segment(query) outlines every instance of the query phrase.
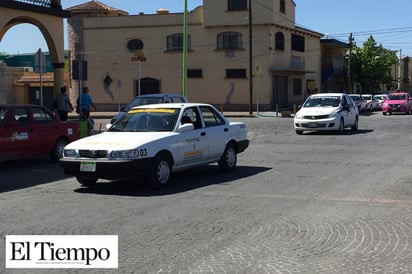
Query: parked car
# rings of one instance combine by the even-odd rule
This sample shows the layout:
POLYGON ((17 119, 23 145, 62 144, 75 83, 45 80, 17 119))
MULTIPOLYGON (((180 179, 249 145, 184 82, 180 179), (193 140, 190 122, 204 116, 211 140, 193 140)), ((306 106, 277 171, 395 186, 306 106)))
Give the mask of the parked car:
POLYGON ((391 92, 393 93, 389 93, 387 97, 384 101, 382 105, 382 111, 383 115, 395 113, 401 113, 410 114, 412 109, 412 99, 408 93, 406 92, 391 92))
POLYGON ((378 100, 371 94, 362 94, 362 99, 366 101, 366 111, 370 111, 377 110, 378 108, 378 100))
POLYGON ((358 108, 347 94, 341 93, 321 93, 309 96, 303 105, 295 115, 294 120, 294 127, 297 134, 303 134, 304 131, 337 131, 342 134, 345 128, 349 127, 353 130, 358 130, 359 116, 358 108))
POLYGON ((80 137, 80 128, 78 122, 62 122, 48 109, 44 107, 36 105, 2 104, 0 108, 0 161, 4 161, 31 157, 41 155, 50 155, 53 161, 58 161, 62 156, 64 146, 80 137))
POLYGON ((380 110, 382 109, 382 105, 384 101, 387 97, 389 95, 385 94, 377 94, 375 95, 374 96, 374 97, 377 101, 378 99, 378 109, 380 110))
POLYGON ((185 96, 177 94, 145 94, 147 95, 142 95, 134 97, 126 106, 122 108, 120 112, 114 116, 111 120, 111 124, 112 124, 117 120, 124 115, 131 109, 134 107, 138 106, 151 104, 168 103, 175 103, 188 102, 187 98, 185 96))
POLYGON ((79 183, 85 186, 90 186, 96 183, 100 178, 109 180, 147 178, 153 187, 160 187, 168 184, 172 172, 216 162, 222 170, 233 170, 237 162, 237 154, 243 152, 249 144, 245 122, 230 122, 215 108, 209 104, 187 103, 171 103, 140 106, 130 110, 113 125, 108 125, 108 130, 100 134, 87 137, 67 145, 64 150, 64 157, 59 161, 64 170, 65 174, 76 176, 79 183))
POLYGON ((360 112, 362 112, 366 111, 366 101, 362 98, 361 94, 349 94, 350 97, 358 108, 359 113, 360 112))

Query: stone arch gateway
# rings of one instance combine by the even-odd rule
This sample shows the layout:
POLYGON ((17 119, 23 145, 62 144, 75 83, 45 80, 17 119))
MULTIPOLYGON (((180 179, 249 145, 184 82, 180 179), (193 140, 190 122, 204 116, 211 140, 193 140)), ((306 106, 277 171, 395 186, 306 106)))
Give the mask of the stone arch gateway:
POLYGON ((0 42, 8 30, 14 26, 25 23, 31 24, 35 26, 39 29, 47 43, 51 59, 54 69, 54 86, 53 90, 55 94, 57 94, 61 86, 64 86, 64 24, 63 19, 70 17, 70 12, 64 11, 61 6, 60 0, 0 0, 0 42))

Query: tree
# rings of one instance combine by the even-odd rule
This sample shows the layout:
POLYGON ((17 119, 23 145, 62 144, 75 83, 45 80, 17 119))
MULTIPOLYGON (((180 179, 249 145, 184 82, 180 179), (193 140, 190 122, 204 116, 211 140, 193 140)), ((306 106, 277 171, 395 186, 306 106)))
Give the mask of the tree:
POLYGON ((391 72, 393 65, 398 63, 396 52, 386 49, 381 45, 377 46, 376 42, 371 35, 366 42, 365 41, 362 48, 354 46, 352 53, 351 64, 351 80, 361 84, 362 90, 371 92, 380 90, 382 85, 389 86, 392 84, 392 77, 391 72))

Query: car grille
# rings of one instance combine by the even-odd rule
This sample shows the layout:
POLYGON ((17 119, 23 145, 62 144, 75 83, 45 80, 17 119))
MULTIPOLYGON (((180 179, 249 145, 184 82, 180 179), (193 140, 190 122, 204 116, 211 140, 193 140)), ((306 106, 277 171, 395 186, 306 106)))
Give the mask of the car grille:
POLYGON ((395 108, 399 108, 400 106, 400 104, 389 104, 390 107, 395 108))
POLYGON ((317 115, 313 115, 309 116, 304 116, 304 119, 313 120, 325 119, 329 117, 329 115, 321 115, 315 116, 317 115))
MULTIPOLYGON (((305 128, 326 128, 327 126, 327 124, 321 124, 323 123, 315 124, 317 123, 313 124, 307 123, 303 123, 299 126, 305 128)), ((333 127, 333 124, 332 125, 333 127)))
POLYGON ((89 158, 103 158, 107 157, 108 151, 106 150, 79 150, 79 153, 80 157, 89 158))

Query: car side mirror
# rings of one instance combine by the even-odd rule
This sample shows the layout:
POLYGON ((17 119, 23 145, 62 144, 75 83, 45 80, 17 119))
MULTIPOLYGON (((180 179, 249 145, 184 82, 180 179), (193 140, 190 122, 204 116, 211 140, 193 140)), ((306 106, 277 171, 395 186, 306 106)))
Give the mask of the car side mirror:
POLYGON ((189 131, 194 129, 194 125, 191 123, 186 123, 184 124, 179 126, 178 131, 180 132, 184 132, 189 131))

